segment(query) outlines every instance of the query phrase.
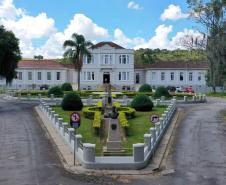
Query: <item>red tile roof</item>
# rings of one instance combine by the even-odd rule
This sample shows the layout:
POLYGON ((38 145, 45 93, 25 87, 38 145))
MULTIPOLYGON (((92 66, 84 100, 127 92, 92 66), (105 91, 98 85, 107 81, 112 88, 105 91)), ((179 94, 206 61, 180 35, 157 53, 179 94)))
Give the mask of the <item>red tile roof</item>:
POLYGON ((158 62, 151 64, 135 65, 134 68, 137 69, 150 69, 148 68, 155 69, 206 69, 208 68, 208 64, 207 62, 197 61, 167 61, 163 62, 158 62))
POLYGON ((56 69, 69 68, 70 68, 70 69, 75 67, 71 64, 70 65, 68 64, 62 64, 58 62, 55 60, 22 60, 24 61, 19 61, 18 66, 18 68, 51 68, 56 69))
POLYGON ((92 46, 93 50, 94 49, 104 46, 104 45, 108 45, 116 49, 126 49, 121 46, 116 44, 117 43, 109 42, 100 42, 92 46))

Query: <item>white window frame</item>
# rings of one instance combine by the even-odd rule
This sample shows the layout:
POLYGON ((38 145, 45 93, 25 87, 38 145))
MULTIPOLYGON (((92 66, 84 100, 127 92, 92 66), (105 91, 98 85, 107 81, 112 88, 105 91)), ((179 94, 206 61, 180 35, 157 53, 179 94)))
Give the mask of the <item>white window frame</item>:
POLYGON ((170 80, 173 81, 174 81, 175 77, 175 73, 173 72, 171 72, 170 75, 170 80))
POLYGON ((165 72, 161 72, 160 77, 161 81, 165 81, 165 72))
POLYGON ((179 81, 184 81, 184 72, 180 72, 179 75, 179 81), (181 78, 182 76, 182 80, 181 78))
POLYGON ((61 80, 61 73, 62 72, 58 71, 56 73, 56 80, 59 81, 61 80), (58 77, 58 73, 59 75, 59 80, 58 77))
POLYGON ((18 80, 23 80, 23 74, 20 70, 18 73, 18 80))
POLYGON ((129 64, 129 55, 125 54, 121 54, 119 57, 119 64, 124 64, 122 65, 126 64, 129 64))
POLYGON ((189 72, 189 80, 190 82, 193 81, 193 73, 191 72, 189 72))
POLYGON ((42 72, 38 71, 37 74, 37 80, 40 81, 42 80, 42 72), (38 78, 40 77, 40 79, 38 78), (39 75, 40 73, 40 76, 39 75))
POLYGON ((47 81, 51 81, 52 79, 52 75, 50 71, 49 71, 45 74, 47 75, 46 78, 47 76, 47 81), (49 74, 50 74, 50 75, 49 76, 49 74), (51 78, 48 78, 49 77, 51 78))
POLYGON ((28 81, 32 81, 32 71, 28 71, 28 81))

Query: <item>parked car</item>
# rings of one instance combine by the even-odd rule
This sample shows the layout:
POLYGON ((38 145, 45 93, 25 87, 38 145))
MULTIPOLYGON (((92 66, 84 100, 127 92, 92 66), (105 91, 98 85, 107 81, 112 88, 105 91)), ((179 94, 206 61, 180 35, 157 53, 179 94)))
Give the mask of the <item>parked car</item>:
POLYGON ((176 91, 176 87, 172 86, 167 86, 167 90, 170 92, 175 92, 176 91))
POLYGON ((176 92, 185 92, 185 89, 182 87, 176 87, 175 93, 176 92))
POLYGON ((186 87, 185 90, 186 93, 194 93, 194 91, 192 87, 190 86, 191 87, 186 87))
POLYGON ((41 85, 40 88, 40 90, 48 90, 49 86, 45 84, 46 85, 41 85))

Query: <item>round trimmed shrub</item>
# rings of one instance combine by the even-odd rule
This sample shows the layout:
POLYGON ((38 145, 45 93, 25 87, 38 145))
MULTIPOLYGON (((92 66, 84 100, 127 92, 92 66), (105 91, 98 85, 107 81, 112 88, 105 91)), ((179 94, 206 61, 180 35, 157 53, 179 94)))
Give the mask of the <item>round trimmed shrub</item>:
POLYGON ((155 93, 154 96, 156 98, 160 98, 161 96, 170 97, 171 96, 168 91, 164 86, 161 86, 157 88, 155 93))
POLYGON ((153 103, 148 96, 144 94, 139 94, 141 95, 137 95, 133 100, 131 103, 131 107, 135 109, 137 111, 151 111, 153 107, 153 103))
POLYGON ((141 87, 140 85, 139 92, 152 92, 152 89, 150 85, 148 84, 143 84, 141 87))
POLYGON ((83 106, 83 104, 79 95, 74 92, 69 92, 71 93, 66 94, 63 99, 61 105, 61 106, 63 110, 74 111, 78 111, 82 110, 83 106))
POLYGON ((64 91, 73 91, 72 85, 69 83, 66 83, 62 84, 61 88, 63 92, 64 91))
POLYGON ((48 92, 49 97, 51 94, 54 94, 55 97, 59 97, 63 96, 63 92, 59 86, 55 86, 51 88, 50 88, 48 92))

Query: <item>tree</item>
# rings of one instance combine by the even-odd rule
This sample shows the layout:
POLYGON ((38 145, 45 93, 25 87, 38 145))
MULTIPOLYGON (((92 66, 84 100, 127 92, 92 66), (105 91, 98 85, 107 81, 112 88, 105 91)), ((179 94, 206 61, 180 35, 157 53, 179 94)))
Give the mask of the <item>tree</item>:
POLYGON ((36 55, 38 56, 34 55, 34 59, 41 60, 42 60, 45 58, 41 55, 36 55))
POLYGON ((72 35, 72 40, 66 40, 63 45, 64 49, 66 49, 65 54, 64 52, 64 57, 69 59, 74 65, 76 71, 77 68, 78 72, 78 91, 80 91, 80 74, 83 63, 83 57, 86 56, 91 56, 90 51, 89 53, 88 47, 94 46, 93 45, 90 41, 86 41, 83 35, 80 35, 75 33, 73 34, 72 35))
POLYGON ((207 40, 206 51, 207 55, 207 59, 209 66, 207 77, 207 83, 212 87, 214 92, 216 91, 216 86, 224 86, 226 79, 226 43, 225 45, 226 37, 226 0, 187 0, 188 5, 191 10, 191 16, 196 19, 198 23, 202 24, 206 30, 207 40))
POLYGON ((6 82, 7 84, 12 82, 13 78, 17 77, 16 76, 16 71, 18 61, 21 60, 21 54, 19 46, 19 41, 11 31, 7 31, 3 26, 0 26, 0 75, 6 78, 6 82))

